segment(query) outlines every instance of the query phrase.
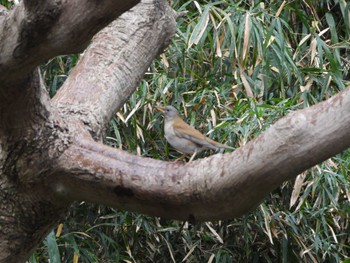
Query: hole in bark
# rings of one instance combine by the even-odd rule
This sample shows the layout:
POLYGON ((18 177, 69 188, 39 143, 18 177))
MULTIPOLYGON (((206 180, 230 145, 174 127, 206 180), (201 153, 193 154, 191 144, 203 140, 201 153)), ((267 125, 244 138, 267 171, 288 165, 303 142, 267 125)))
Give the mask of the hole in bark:
POLYGON ((189 223, 194 225, 196 222, 195 218, 193 214, 189 214, 188 219, 188 221, 189 223))
POLYGON ((134 194, 132 190, 131 189, 120 186, 116 186, 113 191, 114 191, 114 193, 120 197, 130 197, 134 196, 134 194))

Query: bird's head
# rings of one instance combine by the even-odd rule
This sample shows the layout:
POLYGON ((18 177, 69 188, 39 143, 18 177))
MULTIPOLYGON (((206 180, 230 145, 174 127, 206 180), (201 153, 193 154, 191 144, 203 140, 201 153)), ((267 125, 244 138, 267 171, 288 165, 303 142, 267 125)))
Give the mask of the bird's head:
POLYGON ((173 106, 167 105, 168 106, 160 107, 156 107, 157 110, 163 113, 165 119, 170 120, 178 116, 178 112, 173 106))

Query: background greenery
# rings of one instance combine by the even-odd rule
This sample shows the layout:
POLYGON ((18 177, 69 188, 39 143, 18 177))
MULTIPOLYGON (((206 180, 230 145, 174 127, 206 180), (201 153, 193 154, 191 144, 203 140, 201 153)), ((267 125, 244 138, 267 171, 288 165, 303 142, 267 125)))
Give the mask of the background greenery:
MULTIPOLYGON (((238 147, 243 145, 290 111, 308 107, 332 96, 349 85, 349 67, 350 3, 344 0, 246 1, 183 1, 177 0, 172 3, 175 10, 187 13, 178 19, 177 33, 168 49, 153 62, 137 90, 113 119, 105 143, 144 156, 166 160, 174 160, 181 155, 168 146, 163 136, 161 116, 152 109, 155 104, 171 104, 177 107, 187 121, 215 140, 238 147)), ((170 221, 85 203, 75 203, 69 215, 32 255, 28 262, 229 262, 350 262, 350 151, 346 151, 305 172, 294 181, 287 182, 270 194, 262 204, 249 214, 236 219, 192 225, 176 221, 170 221)), ((57 57, 47 62, 42 68, 50 95, 54 95, 78 60, 78 55, 57 57)), ((2 5, 10 7, 12 2, 1 0, 2 5)), ((207 156, 213 152, 205 152, 200 157, 207 156)))

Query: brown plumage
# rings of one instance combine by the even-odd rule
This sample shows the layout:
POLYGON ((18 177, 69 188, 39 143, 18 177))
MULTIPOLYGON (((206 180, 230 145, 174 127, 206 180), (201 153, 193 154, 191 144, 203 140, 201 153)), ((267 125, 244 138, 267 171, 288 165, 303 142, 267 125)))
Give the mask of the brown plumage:
POLYGON ((202 134, 197 130, 183 121, 179 115, 176 109, 172 106, 167 106, 163 107, 157 107, 155 108, 163 113, 165 122, 164 129, 165 136, 170 145, 171 145, 177 150, 183 153, 189 154, 193 154, 190 160, 191 162, 197 153, 205 149, 210 149, 217 150, 221 148, 229 149, 234 150, 234 148, 217 142, 209 138, 202 134))

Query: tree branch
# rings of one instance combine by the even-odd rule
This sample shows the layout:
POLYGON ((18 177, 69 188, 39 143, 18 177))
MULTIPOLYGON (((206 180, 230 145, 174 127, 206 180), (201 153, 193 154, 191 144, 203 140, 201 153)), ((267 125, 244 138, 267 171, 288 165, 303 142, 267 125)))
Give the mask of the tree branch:
POLYGON ((88 126, 96 138, 100 137, 112 116, 125 102, 134 91, 146 71, 153 60, 168 44, 176 29, 175 14, 165 1, 145 0, 132 9, 121 16, 109 26, 97 34, 71 74, 54 98, 54 105, 63 111, 66 116, 72 115, 76 116, 88 126))
POLYGON ((80 1, 76 0, 70 1, 52 0, 31 3, 34 1, 23 1, 7 14, 0 17, 0 34, 1 38, 0 45, 0 82, 6 81, 10 82, 18 79, 22 77, 26 78, 29 73, 38 65, 50 58, 60 54, 65 54, 79 52, 85 48, 92 37, 96 33, 124 12, 139 2, 139 0, 132 0, 126 1, 122 0, 94 1, 80 1))
POLYGON ((17 139, 23 139, 23 134, 28 134, 33 125, 43 125, 44 122, 48 121, 50 115, 49 98, 45 88, 41 74, 39 69, 36 69, 25 79, 21 82, 19 82, 15 85, 2 85, 3 88, 0 93, 0 130, 14 138, 18 135, 17 139))
POLYGON ((56 193, 72 199, 84 200, 167 218, 202 221, 237 217, 249 211, 258 205, 265 196, 283 182, 296 176, 303 171, 350 147, 350 89, 347 89, 328 100, 309 108, 293 112, 278 121, 257 138, 230 154, 217 154, 211 157, 195 161, 189 164, 169 163, 135 156, 86 139, 79 138, 58 160, 59 167, 65 168, 52 184, 56 193))

